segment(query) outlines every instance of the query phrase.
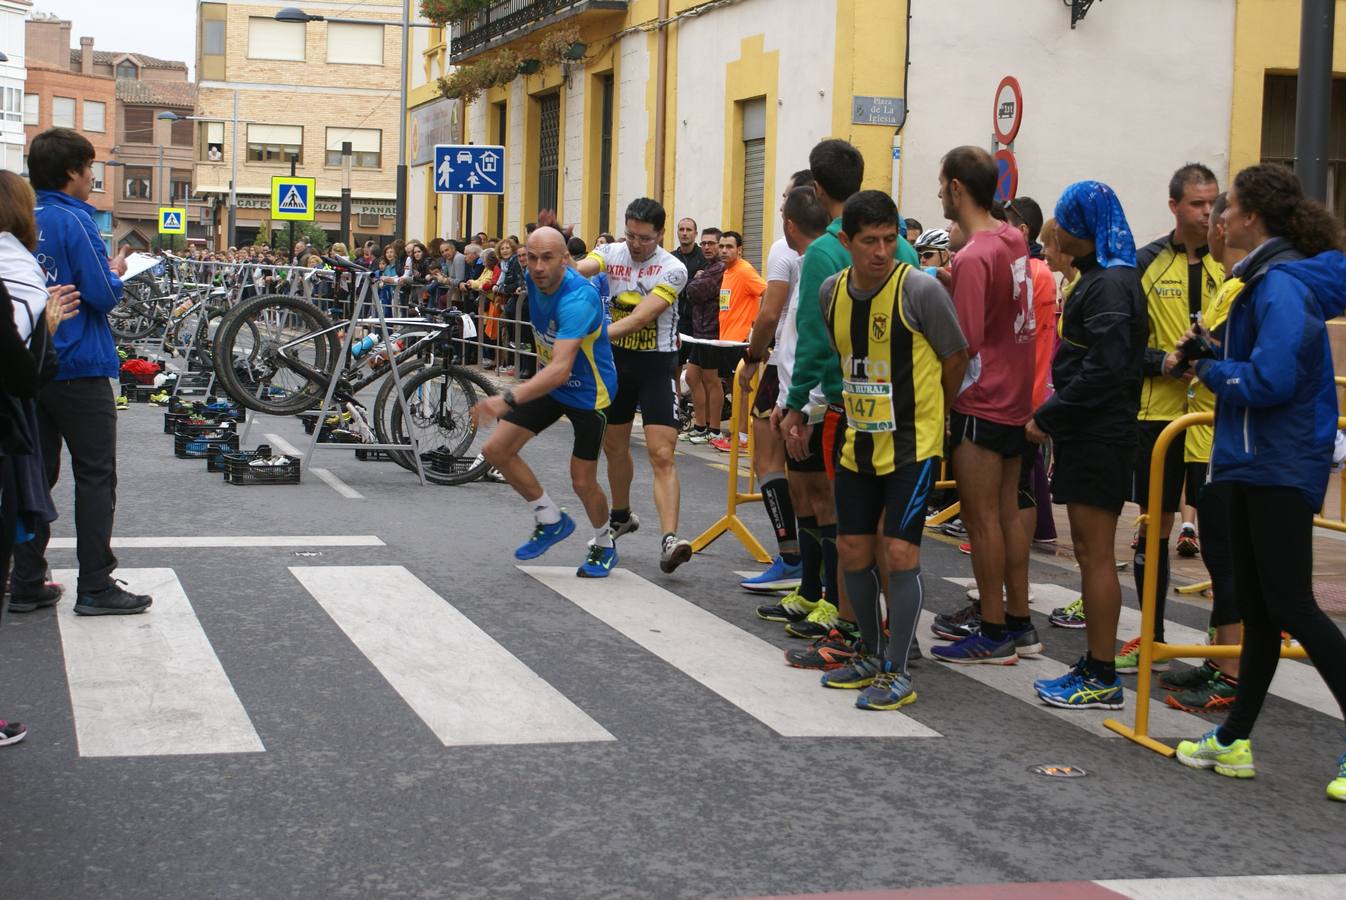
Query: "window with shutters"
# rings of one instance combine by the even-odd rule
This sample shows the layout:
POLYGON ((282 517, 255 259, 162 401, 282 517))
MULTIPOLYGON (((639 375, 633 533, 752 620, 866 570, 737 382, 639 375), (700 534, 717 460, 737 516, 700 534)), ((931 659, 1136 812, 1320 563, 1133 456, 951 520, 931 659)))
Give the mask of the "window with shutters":
POLYGON ((559 93, 554 93, 538 98, 539 112, 539 132, 538 209, 555 210, 557 205, 559 181, 559 168, 560 100, 559 93))
POLYGON ((744 168, 742 182, 742 231, 744 242, 743 257, 761 271, 764 265, 764 251, 763 244, 765 204, 764 190, 766 159, 765 100, 757 99, 741 103, 741 114, 743 118, 744 168))
POLYGON ((40 99, 38 94, 24 94, 23 120, 23 124, 28 125, 38 125, 40 112, 40 99))
POLYGON ((192 173, 188 170, 171 169, 170 176, 171 200, 175 203, 184 204, 190 199, 192 192, 192 173))
POLYGON ((75 128, 75 98, 59 97, 52 97, 52 127, 75 128))
POLYGON ((327 63, 339 64, 382 65, 384 48, 384 25, 374 25, 328 22, 327 27, 327 63))
POLYGON ((118 79, 137 80, 138 76, 138 70, 135 64, 129 60, 124 60, 115 67, 115 77, 118 79))
POLYGON ((104 162, 95 161, 91 163, 92 167, 93 180, 92 191, 97 192, 105 192, 105 186, 106 167, 104 162))
POLYGON ((148 167, 140 167, 128 166, 123 169, 124 174, 123 187, 123 195, 125 199, 150 200, 152 195, 152 178, 153 170, 148 167))
MULTIPOLYGON (((184 117, 171 121, 170 138, 171 145, 177 147, 193 147, 193 123, 184 117)), ((190 113, 179 113, 179 115, 190 115, 190 113)))
MULTIPOLYGON (((1261 159, 1264 163, 1277 162, 1293 167, 1295 160, 1295 145, 1297 86, 1297 76, 1266 74, 1264 84, 1261 159)), ((1329 128, 1327 184, 1329 204, 1339 219, 1346 219, 1346 79, 1335 78, 1332 86, 1329 128)))
MULTIPOLYGON (((507 103, 497 103, 494 108, 495 116, 494 131, 494 144, 501 146, 506 145, 508 122, 507 103)), ((504 193, 496 195, 495 200, 494 221, 490 224, 495 234, 504 234, 506 230, 505 223, 505 212, 504 193)))
POLYGON ((200 141, 198 149, 198 157, 201 161, 210 162, 222 162, 224 158, 224 143, 225 123, 221 122, 200 123, 200 141))
POLYGON ((341 128, 330 128, 326 128, 326 146, 325 165, 330 166, 342 166, 342 144, 349 141, 352 145, 352 167, 376 169, 381 167, 381 129, 341 128))
POLYGON ((302 22, 281 22, 268 17, 249 17, 249 25, 248 58, 293 61, 303 61, 305 57, 306 25, 302 22))
POLYGON ((146 107, 123 107, 123 118, 122 143, 153 144, 153 136, 154 110, 146 107))
POLYGON ((24 119, 24 104, 22 88, 6 87, 0 90, 0 113, 5 121, 19 123, 24 119))
POLYGON ((302 164, 303 126, 251 124, 247 126, 247 160, 254 162, 277 163, 287 163, 292 160, 302 164))
POLYGON ((83 105, 83 131, 102 133, 106 131, 106 103, 98 101, 84 100, 83 105))
POLYGON ((612 162, 613 154, 614 77, 609 73, 602 77, 602 107, 600 123, 600 159, 598 233, 605 233, 611 231, 612 162))

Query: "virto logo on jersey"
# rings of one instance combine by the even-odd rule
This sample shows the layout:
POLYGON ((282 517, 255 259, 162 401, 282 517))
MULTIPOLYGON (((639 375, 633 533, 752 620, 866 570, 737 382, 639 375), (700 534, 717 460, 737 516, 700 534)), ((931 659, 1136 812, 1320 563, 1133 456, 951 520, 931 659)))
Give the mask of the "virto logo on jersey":
POLYGON ((848 356, 843 359, 843 370, 848 373, 848 379, 855 380, 889 381, 891 375, 891 367, 889 361, 881 358, 856 358, 852 356, 848 356))

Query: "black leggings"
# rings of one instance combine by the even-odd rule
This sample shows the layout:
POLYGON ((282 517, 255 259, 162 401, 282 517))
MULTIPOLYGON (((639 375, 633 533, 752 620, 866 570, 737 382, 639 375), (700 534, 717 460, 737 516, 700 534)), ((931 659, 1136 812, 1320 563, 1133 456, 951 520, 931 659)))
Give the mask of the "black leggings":
POLYGON ((1231 547, 1229 497, 1233 484, 1228 482, 1214 482, 1201 485, 1196 505, 1200 516, 1201 542, 1201 558, 1211 578, 1213 604, 1210 625, 1215 628, 1238 623, 1241 619, 1234 580, 1234 561, 1231 547))
POLYGON ((1346 638, 1318 606, 1312 594, 1312 510, 1298 489, 1255 485, 1229 484, 1229 519, 1235 590, 1244 625, 1239 684, 1236 700, 1221 730, 1220 740, 1247 739, 1258 716, 1279 661, 1282 629, 1298 640, 1346 715, 1346 638))

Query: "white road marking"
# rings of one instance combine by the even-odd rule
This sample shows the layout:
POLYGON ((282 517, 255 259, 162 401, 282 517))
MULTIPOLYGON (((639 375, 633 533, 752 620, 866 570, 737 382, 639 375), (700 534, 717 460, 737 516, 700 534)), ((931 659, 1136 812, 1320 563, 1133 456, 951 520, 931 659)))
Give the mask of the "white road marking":
MULTIPOLYGON (((113 548, 133 549, 154 548, 241 548, 270 547, 380 547, 386 544, 375 535, 254 535, 220 536, 177 535, 173 536, 112 537, 113 548)), ((51 538, 48 549, 75 549, 77 541, 73 538, 51 538)))
POLYGON ((1276 900, 1291 896, 1299 900, 1337 900, 1346 895, 1346 875, 1338 874, 1314 875, 1214 876, 1138 879, 1099 880, 1094 883, 1137 900, 1185 900, 1198 896, 1219 897, 1228 900, 1276 900))
MULTIPOLYGON (((1340 707, 1312 664, 1295 660, 1282 660, 1278 666, 1270 688, 1270 694, 1322 713, 1336 719, 1340 714, 1340 707)), ((1031 587, 1037 598, 1031 602, 1031 609, 1049 615, 1052 609, 1067 605, 1079 596, 1079 591, 1066 586, 1047 583, 1034 583, 1031 587)), ((1208 643, 1207 632, 1165 619, 1165 636, 1170 642, 1199 645, 1208 643)), ((1139 635, 1141 620, 1140 611, 1124 605, 1119 616, 1118 637, 1124 640, 1139 635)), ((951 578, 946 580, 962 585, 969 586, 975 583, 973 579, 951 578)), ((1166 692, 1156 686, 1155 695, 1161 699, 1166 692)), ((1049 627, 1042 637, 1050 639, 1050 632, 1056 630, 1049 627)), ((1190 664, 1197 665, 1200 660, 1187 660, 1190 664)))
POLYGON ((328 567, 290 567, 291 572, 445 746, 556 743, 616 740, 610 733, 402 566, 332 566, 328 567))
MULTIPOLYGON (((60 605, 58 619, 80 756, 95 757, 261 752, 265 749, 209 641, 175 573, 167 568, 119 569, 117 573, 133 592, 151 594, 154 602, 148 611, 137 615, 84 617, 75 615, 73 599, 60 605)), ((67 597, 75 597, 76 570, 57 570, 53 576, 66 587, 67 597)))
POLYGON ((570 567, 519 567, 568 600, 785 737, 937 737, 941 735, 897 711, 867 712, 854 708, 856 692, 823 689, 818 683, 819 672, 786 667, 780 649, 627 570, 615 570, 605 579, 579 579, 570 567))
MULTIPOLYGON (((356 500, 365 499, 362 494, 350 486, 329 470, 319 467, 310 466, 307 471, 327 484, 343 498, 356 500)), ((289 456, 299 457, 303 455, 290 443, 278 435, 268 432, 265 437, 272 446, 289 456)))

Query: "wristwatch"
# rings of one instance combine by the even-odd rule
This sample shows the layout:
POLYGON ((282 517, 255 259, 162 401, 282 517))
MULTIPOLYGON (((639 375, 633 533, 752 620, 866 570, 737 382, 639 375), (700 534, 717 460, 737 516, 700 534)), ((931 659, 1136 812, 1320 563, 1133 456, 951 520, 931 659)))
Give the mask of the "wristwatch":
POLYGON ((503 393, 502 398, 507 406, 513 409, 517 407, 517 403, 514 394, 512 390, 507 390, 503 393))

